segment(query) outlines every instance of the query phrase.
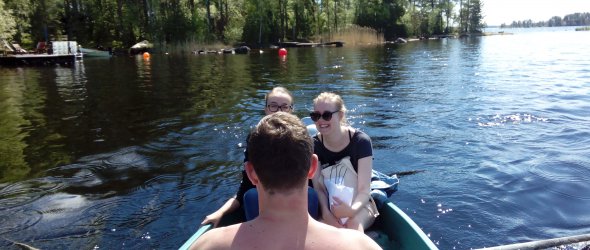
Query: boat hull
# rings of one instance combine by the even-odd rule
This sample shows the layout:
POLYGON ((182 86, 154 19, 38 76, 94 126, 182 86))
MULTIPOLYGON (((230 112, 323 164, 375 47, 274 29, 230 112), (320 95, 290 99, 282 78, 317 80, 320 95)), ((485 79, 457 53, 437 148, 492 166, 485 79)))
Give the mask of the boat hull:
MULTIPOLYGON (((392 202, 388 201, 378 208, 380 213, 373 226, 366 230, 367 232, 374 231, 378 232, 380 238, 385 234, 387 240, 375 240, 380 244, 383 249, 419 250, 424 249, 429 250, 438 248, 419 227, 414 221, 392 202)), ((244 214, 239 208, 238 211, 229 214, 223 217, 219 224, 221 226, 225 226, 238 223, 244 220, 244 214)), ((200 237, 200 236, 214 227, 210 223, 199 228, 179 249, 184 250, 189 249, 190 245, 200 237)))
POLYGON ((75 63, 76 58, 74 54, 22 54, 18 55, 14 55, 0 56, 0 65, 5 66, 19 66, 28 65, 33 66, 50 65, 54 65, 58 64, 63 66, 72 65, 75 63))
POLYGON ((84 57, 110 57, 111 55, 112 54, 108 51, 99 50, 83 48, 80 48, 80 52, 82 53, 84 57))

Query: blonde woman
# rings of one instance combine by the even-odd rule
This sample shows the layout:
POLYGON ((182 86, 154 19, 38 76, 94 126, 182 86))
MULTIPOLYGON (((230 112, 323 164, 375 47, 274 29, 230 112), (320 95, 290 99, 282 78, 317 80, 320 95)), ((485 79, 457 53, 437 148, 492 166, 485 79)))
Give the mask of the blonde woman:
POLYGON ((309 114, 316 126, 318 133, 313 137, 314 143, 314 153, 319 157, 320 167, 313 180, 313 184, 319 199, 322 221, 333 226, 355 229, 363 231, 372 225, 378 213, 370 194, 370 186, 372 167, 372 146, 370 137, 365 133, 347 125, 346 118, 346 108, 341 97, 335 93, 323 92, 313 100, 314 110, 309 114))

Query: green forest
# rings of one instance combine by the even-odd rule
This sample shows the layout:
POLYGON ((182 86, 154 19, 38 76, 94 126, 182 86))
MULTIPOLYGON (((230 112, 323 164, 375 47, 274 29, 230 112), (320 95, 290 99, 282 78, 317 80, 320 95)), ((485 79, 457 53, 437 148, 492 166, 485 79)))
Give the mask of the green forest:
POLYGON ((141 40, 148 40, 156 45, 209 44, 217 43, 228 44, 242 43, 255 47, 260 47, 281 41, 316 41, 329 39, 335 34, 356 27, 363 29, 370 28, 385 40, 390 41, 400 37, 425 37, 444 34, 481 32, 483 27, 482 4, 480 0, 212 0, 16 0, 0 0, 0 38, 30 48, 40 41, 57 40, 74 40, 86 47, 103 47, 126 48, 141 40))
POLYGON ((567 15, 563 17, 555 16, 546 21, 534 22, 531 19, 519 21, 513 21, 510 25, 503 24, 499 27, 504 28, 520 28, 543 27, 548 27, 571 26, 583 26, 590 25, 590 13, 586 12, 587 13, 576 13, 567 15))

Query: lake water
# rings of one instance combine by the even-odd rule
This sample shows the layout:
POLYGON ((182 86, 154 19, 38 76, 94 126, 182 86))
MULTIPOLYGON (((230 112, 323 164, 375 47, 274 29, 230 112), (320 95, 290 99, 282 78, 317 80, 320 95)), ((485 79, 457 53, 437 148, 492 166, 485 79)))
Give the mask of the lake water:
POLYGON ((217 209, 237 190, 246 135, 262 116, 264 92, 279 84, 294 91, 297 115, 305 116, 314 97, 322 91, 332 91, 342 94, 349 110, 348 118, 351 123, 371 136, 374 148, 374 168, 386 173, 411 170, 427 170, 421 173, 402 177, 399 190, 391 199, 417 223, 441 249, 466 249, 590 233, 590 51, 588 47, 590 32, 577 32, 570 28, 506 30, 514 35, 412 42, 408 44, 359 48, 336 48, 290 49, 286 59, 280 59, 275 51, 248 55, 193 55, 177 56, 153 55, 148 61, 138 57, 116 57, 109 59, 85 59, 72 67, 42 67, 0 68, 0 249, 10 249, 13 241, 44 249, 176 249, 196 230, 204 216, 217 209))

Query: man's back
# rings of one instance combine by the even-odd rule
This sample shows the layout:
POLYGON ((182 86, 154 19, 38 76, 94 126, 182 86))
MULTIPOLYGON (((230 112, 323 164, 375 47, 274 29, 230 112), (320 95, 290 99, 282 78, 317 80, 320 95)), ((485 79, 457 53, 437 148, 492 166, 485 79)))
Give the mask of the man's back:
POLYGON ((277 221, 252 221, 213 230, 205 234, 199 240, 197 245, 193 245, 192 249, 355 249, 381 249, 374 241, 367 236, 356 230, 346 229, 339 229, 316 221, 310 218, 307 226, 303 223, 295 223, 300 225, 291 225, 277 221))

